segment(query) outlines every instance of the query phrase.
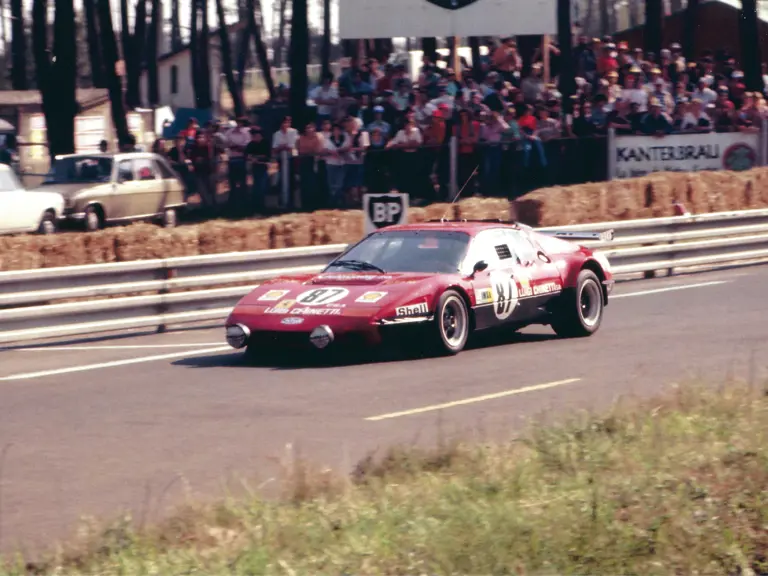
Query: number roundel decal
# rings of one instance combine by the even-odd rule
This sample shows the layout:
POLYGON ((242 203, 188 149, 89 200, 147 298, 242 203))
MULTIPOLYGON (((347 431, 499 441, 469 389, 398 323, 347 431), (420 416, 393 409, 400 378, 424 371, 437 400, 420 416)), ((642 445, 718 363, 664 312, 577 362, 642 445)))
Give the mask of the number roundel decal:
POLYGON ((519 295, 517 285, 513 278, 508 275, 498 273, 491 275, 491 286, 493 290, 494 300, 493 304, 496 317, 500 320, 506 320, 514 311, 518 303, 519 295))
POLYGON ((307 306, 323 306, 328 304, 337 302, 348 296, 349 292, 346 288, 324 287, 306 291, 296 297, 296 303, 307 306))

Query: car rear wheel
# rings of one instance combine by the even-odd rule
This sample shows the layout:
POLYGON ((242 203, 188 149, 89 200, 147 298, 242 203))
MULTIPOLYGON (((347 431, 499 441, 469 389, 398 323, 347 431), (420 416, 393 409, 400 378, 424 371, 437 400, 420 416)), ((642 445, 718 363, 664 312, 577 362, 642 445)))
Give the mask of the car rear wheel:
POLYGON ((604 303, 600 282, 596 275, 591 270, 581 270, 577 280, 577 287, 573 290, 569 290, 562 295, 561 307, 556 311, 557 317, 552 323, 552 327, 557 334, 562 337, 585 337, 594 334, 599 328, 603 319, 604 303))
POLYGON ((38 233, 42 235, 48 235, 53 234, 57 231, 55 213, 49 209, 43 216, 38 229, 38 233))
POLYGON ((467 306, 460 294, 453 290, 448 290, 442 294, 438 301, 434 317, 433 350, 437 355, 454 355, 462 351, 466 344, 469 333, 469 316, 467 306))

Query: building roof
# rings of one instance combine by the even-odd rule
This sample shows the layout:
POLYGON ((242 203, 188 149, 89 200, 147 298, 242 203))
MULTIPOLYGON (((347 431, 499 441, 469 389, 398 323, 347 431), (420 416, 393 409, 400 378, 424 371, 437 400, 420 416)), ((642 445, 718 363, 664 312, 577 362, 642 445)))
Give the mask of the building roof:
MULTIPOLYGON (((42 106, 42 97, 39 90, 26 90, 22 91, 14 90, 0 91, 0 106, 22 107, 27 106, 42 106)), ((82 108, 89 108, 106 102, 109 98, 107 89, 91 88, 82 89, 78 88, 76 92, 76 97, 77 101, 82 108)))

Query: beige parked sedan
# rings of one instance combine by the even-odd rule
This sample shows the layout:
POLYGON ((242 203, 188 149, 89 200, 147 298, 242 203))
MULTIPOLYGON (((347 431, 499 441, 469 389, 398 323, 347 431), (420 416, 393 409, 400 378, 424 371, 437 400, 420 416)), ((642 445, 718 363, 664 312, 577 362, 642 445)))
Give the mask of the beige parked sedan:
POLYGON ((177 211, 186 206, 184 184, 166 160, 157 154, 132 152, 109 154, 80 154, 59 156, 54 161, 50 171, 39 190, 60 193, 65 199, 65 219, 83 222, 87 231, 99 230, 107 223, 128 222, 138 220, 160 219, 166 227, 176 226, 177 211))

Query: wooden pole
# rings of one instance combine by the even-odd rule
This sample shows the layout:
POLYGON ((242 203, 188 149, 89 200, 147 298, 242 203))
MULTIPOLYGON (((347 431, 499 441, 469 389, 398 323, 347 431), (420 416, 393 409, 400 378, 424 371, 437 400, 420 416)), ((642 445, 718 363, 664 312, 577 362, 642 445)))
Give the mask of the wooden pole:
POLYGON ((542 42, 543 75, 544 83, 547 84, 550 82, 550 40, 549 35, 543 35, 542 42))
POLYGON ((456 35, 453 39, 453 44, 454 48, 453 53, 453 59, 452 66, 456 75, 457 80, 461 81, 462 78, 461 61, 459 53, 461 38, 456 35))

